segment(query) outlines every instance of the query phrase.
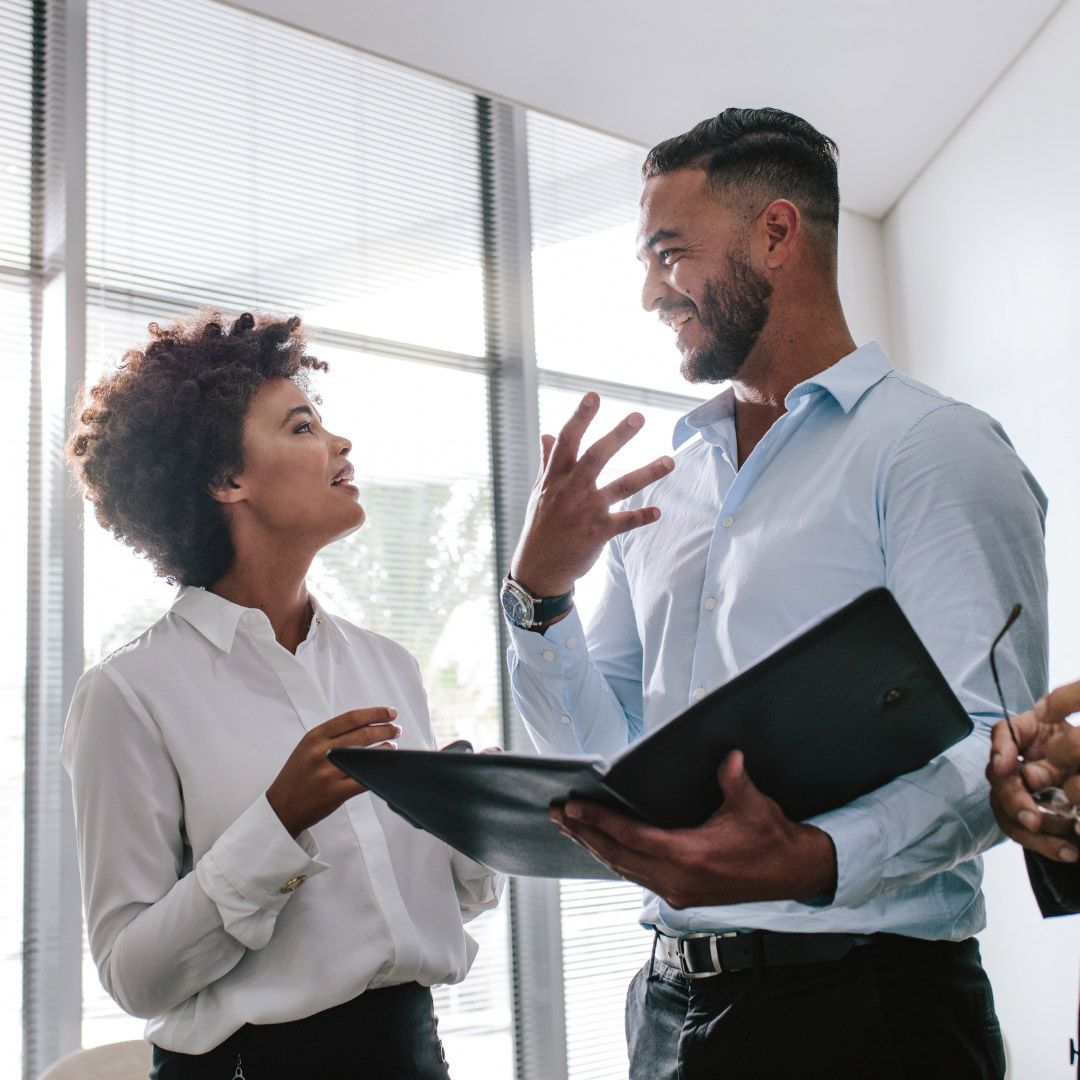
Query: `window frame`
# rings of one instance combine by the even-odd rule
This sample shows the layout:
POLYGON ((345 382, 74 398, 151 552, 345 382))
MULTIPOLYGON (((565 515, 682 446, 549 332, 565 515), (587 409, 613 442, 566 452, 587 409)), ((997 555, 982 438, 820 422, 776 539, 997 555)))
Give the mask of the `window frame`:
MULTIPOLYGON (((23 997, 23 1077, 30 1080, 81 1043, 81 902, 70 788, 58 758, 64 715, 83 666, 83 504, 66 479, 62 454, 66 425, 87 368, 87 109, 87 0, 31 0, 34 20, 34 75, 32 221, 32 363, 29 478, 29 526, 23 997)), ((532 247, 527 135, 528 109, 487 96, 474 95, 480 146, 486 355, 480 358, 310 325, 312 337, 392 358, 415 360, 487 373, 496 567, 490 587, 496 596, 511 557, 539 461, 539 390, 546 386, 578 391, 597 389, 618 400, 688 409, 699 399, 538 368, 533 321, 532 247)), ((567 1080, 559 882, 524 878, 510 882, 511 990, 516 1080, 567 1080)), ((504 656, 510 640, 501 619, 498 627, 501 719, 504 745, 513 750, 532 750, 511 698, 504 656)), ((176 298, 105 288, 95 290, 95 304, 119 303, 157 315, 177 305, 176 298)))

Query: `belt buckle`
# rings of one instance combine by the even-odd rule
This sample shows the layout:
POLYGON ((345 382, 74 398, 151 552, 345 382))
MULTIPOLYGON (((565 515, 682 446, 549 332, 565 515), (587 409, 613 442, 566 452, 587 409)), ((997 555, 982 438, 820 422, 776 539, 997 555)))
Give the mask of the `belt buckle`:
POLYGON ((676 950, 679 960, 680 971, 689 979, 699 979, 712 977, 723 973, 724 969, 719 955, 717 942, 722 938, 733 938, 738 936, 737 930, 720 934, 715 934, 707 932, 697 932, 678 936, 676 940, 676 950), (709 957, 713 965, 713 971, 693 971, 689 969, 684 948, 684 941, 709 939, 709 957))

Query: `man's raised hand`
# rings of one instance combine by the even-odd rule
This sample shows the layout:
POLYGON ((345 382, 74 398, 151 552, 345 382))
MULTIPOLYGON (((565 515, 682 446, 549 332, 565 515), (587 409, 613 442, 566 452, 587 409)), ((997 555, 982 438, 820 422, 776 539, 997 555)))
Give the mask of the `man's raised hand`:
POLYGON ((569 591, 576 581, 593 566, 606 543, 614 536, 657 521, 661 515, 658 507, 650 506, 612 513, 611 507, 669 473, 675 467, 672 457, 663 456, 600 487, 597 479, 608 462, 644 425, 644 417, 633 412, 579 456, 581 441, 599 406, 599 396, 589 391, 556 437, 542 435, 542 463, 529 501, 523 530, 512 562, 511 576, 536 596, 557 596, 569 591))

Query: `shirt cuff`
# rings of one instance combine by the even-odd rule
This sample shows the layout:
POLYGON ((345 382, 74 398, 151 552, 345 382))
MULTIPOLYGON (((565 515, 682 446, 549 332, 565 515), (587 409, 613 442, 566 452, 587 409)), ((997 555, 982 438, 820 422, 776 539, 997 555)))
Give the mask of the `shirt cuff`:
POLYGON ((294 892, 308 879, 327 869, 328 865, 318 861, 318 848, 310 834, 304 831, 294 841, 262 794, 219 838, 197 864, 195 872, 202 889, 219 911, 225 930, 249 949, 259 949, 269 941, 278 915, 294 892))
POLYGON ((506 877, 475 861, 454 849, 450 849, 452 871, 460 910, 463 922, 467 922, 483 912, 497 905, 505 889, 506 877))
MULTIPOLYGON (((831 839, 835 848, 837 864, 837 881, 835 893, 828 900, 829 906, 849 908, 857 907, 870 899, 880 890, 881 872, 886 856, 886 839, 875 815, 862 808, 845 806, 805 820, 804 824, 812 825, 824 831, 831 839)), ((813 898, 806 906, 822 906, 822 898, 813 898)))
POLYGON ((543 634, 508 624, 510 639, 519 661, 526 667, 543 676, 564 675, 576 664, 580 664, 587 655, 584 630, 576 606, 562 619, 548 627, 543 634))

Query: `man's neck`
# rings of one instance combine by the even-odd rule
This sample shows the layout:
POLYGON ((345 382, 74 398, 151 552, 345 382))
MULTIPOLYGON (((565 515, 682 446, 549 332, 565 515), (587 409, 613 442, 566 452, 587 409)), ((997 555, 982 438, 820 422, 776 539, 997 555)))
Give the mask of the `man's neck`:
POLYGON ((856 346, 838 307, 831 318, 804 312, 798 333, 789 328, 794 324, 790 319, 783 325, 767 326, 732 386, 735 398, 735 419, 739 468, 775 421, 786 412, 785 399, 795 386, 825 370, 855 350, 856 346))

